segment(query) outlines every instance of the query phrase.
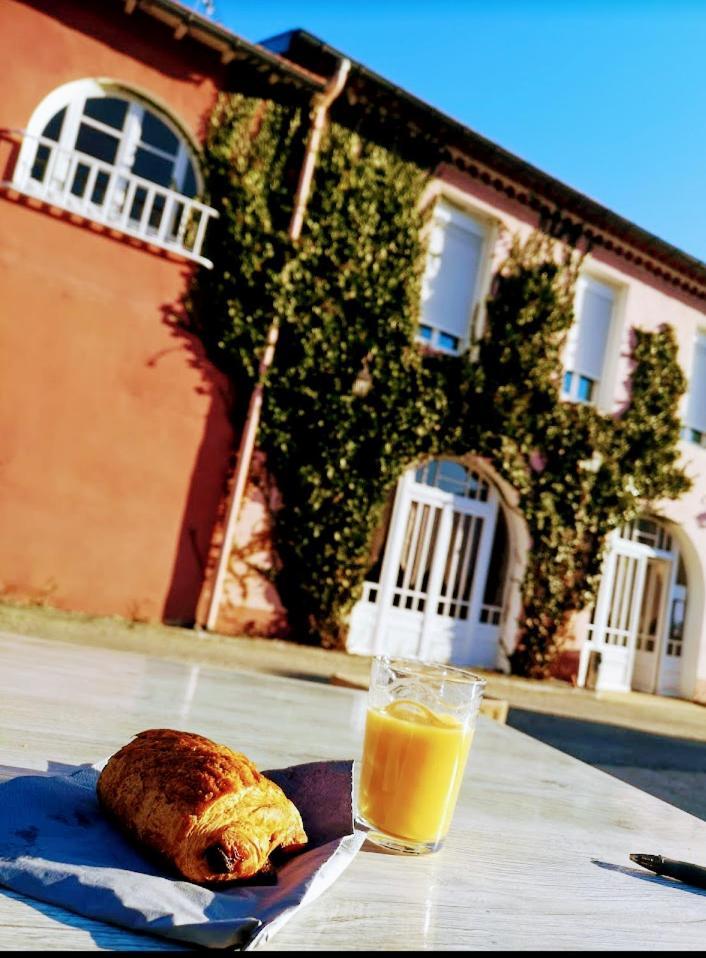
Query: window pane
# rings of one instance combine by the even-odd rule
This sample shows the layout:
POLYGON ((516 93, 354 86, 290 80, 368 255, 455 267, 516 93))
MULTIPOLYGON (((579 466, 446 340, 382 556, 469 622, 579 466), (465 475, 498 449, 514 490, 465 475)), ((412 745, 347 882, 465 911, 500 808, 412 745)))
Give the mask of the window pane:
POLYGON ((76 168, 71 187, 71 193, 78 197, 83 197, 87 184, 90 168, 89 166, 84 163, 79 163, 76 168))
POLYGON ((166 201, 165 196, 157 194, 154 198, 147 223, 148 230, 155 232, 157 232, 160 226, 164 212, 166 201))
POLYGON ((175 135, 165 124, 150 112, 145 111, 142 123, 141 139, 144 143, 174 155, 177 153, 179 144, 178 138, 175 135))
POLYGON ((132 221, 140 222, 147 196, 147 189, 143 187, 137 187, 134 195, 132 204, 130 209, 129 218, 132 221))
POLYGON ((196 179, 193 167, 191 163, 188 163, 181 192, 188 197, 194 197, 197 193, 197 186, 196 179))
POLYGON ((173 205, 172 212, 167 230, 167 238, 174 240, 178 240, 180 228, 187 204, 175 201, 173 205))
POLYGON ((467 470, 461 464, 448 460, 439 460, 439 474, 435 485, 445 491, 458 494, 464 495, 468 480, 467 470))
POLYGON ((458 350, 459 343, 459 339, 456 337, 440 331, 438 339, 438 346, 444 349, 456 351, 458 350))
POLYGON ((507 531, 502 509, 499 509, 496 527, 486 582, 483 601, 486 606, 501 606, 507 567, 507 531))
POLYGON ((97 174, 90 201, 97 205, 102 205, 105 198, 105 196, 110 177, 108 173, 102 170, 97 174))
POLYGON ((580 376, 577 393, 577 398, 582 401, 590 402, 592 397, 594 384, 592 380, 584 376, 580 376))
POLYGON ((683 629, 685 617, 685 600, 678 598, 673 599, 670 619, 669 638, 673 641, 681 641, 683 637, 683 629))
POLYGON ((418 333, 419 337, 426 341, 431 341, 432 337, 432 327, 425 325, 420 325, 418 329, 418 333))
POLYGON ((95 157, 107 163, 113 163, 117 152, 118 138, 82 123, 79 128, 76 144, 76 149, 91 156, 95 157))
POLYGON ((132 168, 132 172, 137 175, 168 188, 173 186, 174 161, 156 155, 142 148, 138 148, 132 168))
POLYGON ((39 143, 30 174, 30 178, 43 183, 49 159, 52 152, 55 148, 39 143))
POLYGON ((66 112, 66 108, 64 108, 53 116, 46 125, 41 135, 54 141, 58 141, 63 124, 66 112))
POLYGON ((118 130, 122 130, 128 106, 127 101, 114 97, 92 97, 87 99, 84 108, 84 115, 99 121, 118 130))
POLYGON ((418 468, 415 478, 417 482, 432 486, 436 485, 436 477, 438 469, 438 460, 432 460, 418 468))
POLYGON ((563 391, 566 395, 570 394, 571 390, 573 375, 572 371, 568 371, 564 373, 563 387, 563 391))
POLYGON ((653 545, 658 532, 658 526, 655 521, 642 517, 638 517, 635 521, 635 527, 637 531, 637 541, 644 542, 653 545))
POLYGON ((642 638, 647 640, 645 646, 647 651, 653 651, 654 641, 650 642, 657 635, 662 609, 662 597, 666 586, 665 577, 669 568, 664 562, 650 560, 647 565, 642 603, 640 609, 638 631, 642 638))

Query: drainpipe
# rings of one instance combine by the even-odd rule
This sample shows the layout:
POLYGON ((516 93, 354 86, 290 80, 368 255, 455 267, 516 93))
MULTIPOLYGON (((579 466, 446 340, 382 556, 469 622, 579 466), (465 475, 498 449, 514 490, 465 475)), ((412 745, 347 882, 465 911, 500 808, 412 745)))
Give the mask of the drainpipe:
MULTIPOLYGON (((228 509, 215 580, 211 594, 205 626, 211 632, 216 626, 227 567, 231 552, 235 527, 241 507, 254 449, 261 413, 266 375, 272 363, 279 333, 279 324, 276 318, 270 326, 258 372, 258 379, 251 396, 240 443, 233 484, 233 489, 228 509)), ((343 58, 324 89, 313 97, 312 104, 311 124, 304 158, 300 173, 288 234, 292 243, 299 240, 311 188, 312 179, 326 118, 330 105, 343 90, 351 65, 347 58, 343 58)))

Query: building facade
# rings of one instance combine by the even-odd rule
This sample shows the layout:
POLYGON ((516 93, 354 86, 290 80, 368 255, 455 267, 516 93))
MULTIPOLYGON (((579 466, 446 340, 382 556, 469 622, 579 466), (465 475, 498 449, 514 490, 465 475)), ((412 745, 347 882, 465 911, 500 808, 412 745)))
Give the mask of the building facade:
MULTIPOLYGON (((680 361, 691 385, 683 404, 682 462, 694 485, 680 500, 658 502, 655 510, 611 535, 596 606, 573 617, 574 641, 562 656, 566 674, 580 685, 615 691, 637 690, 700 699, 703 695, 703 564, 706 557, 704 468, 706 455, 698 426, 703 405, 703 313, 698 305, 622 264, 618 257, 593 253, 586 258, 577 287, 576 322, 569 335, 564 356, 563 398, 568 402, 592 402, 605 414, 619 414, 629 400, 631 328, 656 329, 667 321, 677 332, 680 361)), ((399 654, 419 654, 490 668, 508 668, 507 656, 515 646, 519 593, 529 541, 514 493, 486 462, 469 460, 424 463, 401 478, 391 511, 383 562, 377 564, 353 613, 349 649, 361 652, 389 649, 399 654)), ((470 182, 442 175, 439 180, 438 228, 443 234, 431 251, 426 276, 420 336, 449 349, 465 349, 473 322, 482 323, 483 298, 506 250, 498 237, 503 227, 521 235, 527 224, 486 203, 470 182)))
MULTIPOLYGON (((241 557, 244 545, 258 541, 259 565, 268 563, 267 513, 260 488, 251 485, 231 540, 222 534, 231 465, 238 438, 231 428, 231 388, 179 321, 181 300, 194 269, 211 267, 205 252, 209 220, 219 213, 203 201, 199 153, 207 119, 218 91, 278 84, 303 102, 322 89, 343 55, 299 30, 254 47, 170 0, 92 4, 11 0, 3 9, 1 37, 11 82, 3 95, 2 215, 3 355, 10 358, 0 412, 6 443, 0 490, 4 543, 0 555, 0 580, 5 594, 83 611, 188 623, 198 619, 211 587, 208 556, 233 549, 219 605, 218 630, 277 635, 287 615, 269 580, 241 557), (32 58, 32 46, 41 34, 46 57, 32 58)), ((706 701, 706 267, 421 103, 356 63, 335 108, 342 123, 362 109, 396 120, 399 136, 421 136, 440 147, 428 198, 434 204, 418 334, 421 346, 459 355, 484 331, 484 302, 511 235, 527 236, 557 210, 592 239, 576 291, 576 319, 564 350, 563 398, 617 416, 630 400, 631 330, 673 327, 689 389, 683 403, 682 463, 694 484, 680 500, 655 503, 652 511, 611 535, 595 607, 577 612, 562 668, 576 683, 602 689, 647 691, 706 701)), ((398 480, 361 599, 351 615, 347 646, 352 653, 387 652, 503 669, 515 644, 521 582, 530 542, 515 494, 487 463, 470 457, 421 462, 398 480)))
POLYGON ((214 210, 198 201, 202 185, 199 156, 205 127, 218 90, 233 83, 251 83, 258 70, 286 84, 311 86, 301 73, 202 20, 191 22, 188 10, 177 3, 8 2, 0 7, 0 46, 9 77, 1 98, 0 287, 2 378, 0 416, 3 450, 0 484, 0 585, 3 595, 91 613, 187 624, 194 623, 207 557, 233 453, 231 386, 206 358, 200 342, 182 327, 182 301, 196 267, 209 268, 201 250, 214 210))

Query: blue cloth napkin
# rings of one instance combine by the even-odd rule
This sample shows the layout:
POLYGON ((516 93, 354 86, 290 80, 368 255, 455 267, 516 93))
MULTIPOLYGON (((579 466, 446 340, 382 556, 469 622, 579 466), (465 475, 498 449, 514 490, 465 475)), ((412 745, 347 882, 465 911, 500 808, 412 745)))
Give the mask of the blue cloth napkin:
POLYGON ((134 931, 152 933, 203 947, 250 949, 262 944, 303 905, 319 896, 349 864, 365 837, 352 829, 352 761, 312 763, 266 773, 298 807, 309 838, 308 848, 277 867, 277 884, 240 886, 214 891, 168 875, 131 845, 102 812, 96 798, 97 769, 83 765, 69 774, 48 776, 22 775, 0 784, 0 883, 21 894, 60 906, 85 917, 119 925, 134 931))

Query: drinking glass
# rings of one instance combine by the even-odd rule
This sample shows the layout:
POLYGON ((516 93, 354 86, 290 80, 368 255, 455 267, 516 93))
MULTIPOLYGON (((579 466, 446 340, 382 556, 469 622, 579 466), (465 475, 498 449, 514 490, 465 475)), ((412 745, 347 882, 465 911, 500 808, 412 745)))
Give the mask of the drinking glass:
POLYGON ((475 728, 476 719, 486 681, 467 670, 443 664, 396 658, 381 655, 372 660, 363 752, 357 799, 356 825, 367 833, 367 838, 378 845, 406 854, 421 854, 436 851, 442 847, 451 822, 475 728))

